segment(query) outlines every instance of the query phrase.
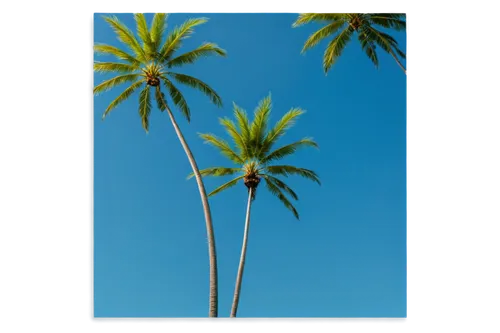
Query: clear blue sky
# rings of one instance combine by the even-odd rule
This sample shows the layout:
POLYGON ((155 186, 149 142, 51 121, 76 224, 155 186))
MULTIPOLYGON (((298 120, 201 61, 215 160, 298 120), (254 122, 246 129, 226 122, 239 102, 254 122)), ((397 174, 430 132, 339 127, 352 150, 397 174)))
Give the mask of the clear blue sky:
MULTIPOLYGON (((300 52, 305 39, 319 26, 311 25, 291 29, 297 14, 172 14, 168 18, 169 29, 191 17, 209 17, 209 22, 197 28, 195 34, 185 42, 181 51, 189 50, 205 41, 215 42, 228 52, 227 58, 207 58, 181 69, 183 73, 195 75, 217 90, 224 102, 224 108, 216 109, 203 94, 184 88, 183 92, 193 112, 190 125, 176 112, 177 118, 200 167, 227 165, 226 160, 197 136, 198 131, 224 135, 217 117, 231 115, 233 101, 251 113, 261 99, 271 92, 273 100, 272 121, 276 120, 292 107, 300 106, 308 111, 280 142, 285 143, 310 135, 320 144, 320 151, 306 149, 287 159, 287 163, 315 170, 321 177, 322 187, 301 178, 289 178, 288 182, 300 197, 296 206, 301 216, 300 222, 276 199, 262 189, 253 207, 248 252, 238 313, 239 317, 406 317, 406 76, 388 54, 379 51, 380 69, 375 69, 354 38, 327 76, 322 71, 322 57, 326 41, 302 56, 300 52)), ((150 119, 150 134, 144 133, 138 113, 138 92, 101 122, 101 114, 122 89, 118 88, 94 99, 94 311, 95 317, 206 317, 208 313, 208 258, 205 223, 196 183, 185 179, 191 169, 167 116, 154 109, 150 119)), ((246 201, 246 188, 241 185, 210 199, 215 228, 219 274, 219 316, 229 316, 242 240, 246 201)), ((120 46, 114 34, 101 17, 97 14, 94 19, 95 41, 120 46)), ((402 49, 406 51, 406 34, 393 32, 402 49)), ((132 14, 117 16, 135 31, 132 14)), ((225 179, 205 180, 207 190, 212 190, 225 179)), ((101 82, 106 76, 94 73, 94 82, 101 82)), ((97 60, 111 59, 98 55, 97 60)))

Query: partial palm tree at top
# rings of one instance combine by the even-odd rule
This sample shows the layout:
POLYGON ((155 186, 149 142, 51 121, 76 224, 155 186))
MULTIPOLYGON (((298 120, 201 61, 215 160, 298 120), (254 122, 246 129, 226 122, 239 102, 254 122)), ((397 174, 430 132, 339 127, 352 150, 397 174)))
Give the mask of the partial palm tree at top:
POLYGON ((351 39, 353 35, 357 34, 358 41, 360 42, 362 49, 378 69, 379 63, 376 50, 377 46, 392 56, 406 75, 406 70, 399 58, 406 59, 405 53, 399 49, 397 41, 391 36, 385 32, 381 31, 377 26, 388 29, 393 29, 397 31, 401 31, 406 29, 405 14, 398 14, 376 13, 372 14, 350 13, 339 13, 335 14, 325 13, 307 13, 299 15, 298 19, 294 22, 293 27, 297 27, 312 22, 325 23, 326 25, 311 35, 305 43, 302 52, 312 48, 325 38, 333 37, 330 41, 326 48, 323 59, 323 65, 325 73, 329 71, 331 67, 341 54, 347 44, 351 39))
POLYGON ((143 14, 134 14, 136 25, 137 36, 130 30, 115 16, 103 17, 116 34, 118 40, 122 42, 126 48, 122 49, 107 44, 95 44, 94 52, 113 56, 118 60, 114 62, 94 62, 94 68, 95 72, 112 73, 118 75, 95 86, 93 91, 95 95, 105 92, 120 85, 127 83, 128 85, 109 105, 104 111, 103 118, 107 115, 124 101, 133 96, 134 92, 139 91, 139 114, 143 127, 147 132, 149 128, 149 118, 152 107, 153 98, 161 112, 166 111, 190 163, 196 178, 204 210, 208 241, 210 274, 209 317, 217 317, 217 270, 214 234, 210 210, 206 193, 198 167, 190 149, 177 123, 168 103, 162 88, 170 97, 172 104, 179 108, 184 117, 189 121, 191 112, 187 102, 176 84, 180 84, 197 89, 206 95, 217 106, 222 106, 221 98, 210 86, 197 78, 177 72, 176 68, 189 64, 193 64, 202 57, 213 55, 225 56, 225 51, 212 43, 204 43, 196 49, 177 55, 183 41, 194 33, 193 28, 206 22, 205 18, 189 19, 169 32, 165 39, 167 14, 155 14, 149 27, 143 14))
POLYGON ((280 177, 288 178, 293 175, 304 177, 320 184, 319 178, 315 172, 311 170, 290 165, 277 163, 285 158, 294 154, 298 149, 306 147, 319 147, 312 138, 305 138, 280 147, 275 147, 278 141, 294 124, 298 117, 305 112, 299 108, 293 108, 289 111, 270 129, 268 127, 271 110, 271 97, 269 96, 261 101, 255 111, 254 120, 250 122, 245 111, 234 104, 234 114, 236 123, 228 118, 223 118, 219 121, 232 140, 234 148, 226 141, 212 134, 200 134, 205 142, 215 147, 236 166, 232 167, 212 167, 199 171, 204 176, 217 176, 238 175, 235 178, 217 188, 208 195, 211 196, 235 186, 241 181, 246 187, 248 191, 248 201, 243 244, 234 297, 231 313, 231 318, 236 316, 246 253, 250 216, 251 203, 256 197, 258 187, 263 179, 267 188, 299 220, 299 214, 290 199, 298 200, 297 194, 280 177))

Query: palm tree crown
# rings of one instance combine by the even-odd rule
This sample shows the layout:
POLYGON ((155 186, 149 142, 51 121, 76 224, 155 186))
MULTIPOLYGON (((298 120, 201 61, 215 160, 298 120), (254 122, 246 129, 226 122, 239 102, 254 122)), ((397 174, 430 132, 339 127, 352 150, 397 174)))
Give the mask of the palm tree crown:
POLYGON ((282 180, 276 176, 287 177, 291 175, 298 175, 321 184, 319 178, 314 171, 289 165, 276 164, 274 163, 294 153, 300 148, 308 146, 318 148, 317 143, 311 138, 304 138, 300 140, 278 148, 274 148, 276 143, 304 112, 299 108, 293 108, 284 115, 272 128, 268 129, 269 118, 272 106, 270 95, 260 102, 255 111, 254 120, 250 123, 245 111, 234 104, 234 114, 236 123, 228 118, 221 118, 220 122, 233 141, 234 148, 226 141, 212 134, 200 134, 205 142, 215 147, 226 157, 239 167, 212 167, 200 171, 202 176, 213 176, 240 175, 212 191, 209 196, 214 195, 235 185, 241 180, 249 190, 253 189, 252 194, 254 200, 257 187, 263 178, 268 189, 274 195, 299 219, 299 215, 296 209, 285 194, 298 201, 298 195, 282 180))
POLYGON ((393 37, 386 33, 375 28, 375 26, 393 29, 397 31, 406 30, 405 14, 396 14, 376 13, 372 14, 350 13, 325 14, 309 13, 299 15, 298 19, 294 22, 293 27, 297 27, 307 23, 313 22, 326 23, 327 25, 318 30, 310 36, 303 46, 302 53, 318 44, 322 40, 333 35, 335 35, 326 48, 323 60, 323 66, 326 74, 340 55, 355 32, 363 50, 377 68, 379 63, 376 48, 378 46, 391 55, 406 74, 406 70, 398 58, 406 59, 405 53, 399 49, 397 41, 393 37))
POLYGON ((174 85, 173 81, 199 90, 208 96, 215 105, 222 106, 221 98, 209 85, 194 77, 171 71, 172 68, 179 67, 186 64, 192 64, 202 56, 216 55, 225 56, 225 51, 212 43, 205 43, 193 50, 179 55, 174 55, 182 45, 182 41, 190 36, 193 32, 193 28, 206 22, 205 18, 188 19, 182 24, 171 31, 163 42, 163 37, 165 33, 167 14, 160 13, 154 15, 151 25, 148 27, 144 14, 134 14, 138 38, 115 16, 103 17, 114 31, 119 39, 129 50, 125 50, 109 45, 97 44, 93 47, 96 53, 106 54, 115 56, 120 62, 94 62, 94 70, 98 72, 120 74, 97 85, 93 91, 95 95, 99 94, 124 83, 130 84, 117 98, 112 101, 104 112, 103 118, 136 91, 141 89, 139 100, 139 114, 141 118, 143 128, 148 132, 152 93, 156 100, 158 108, 163 112, 167 107, 167 101, 160 87, 162 83, 174 103, 181 111, 188 121, 190 120, 190 109, 180 90, 174 85))

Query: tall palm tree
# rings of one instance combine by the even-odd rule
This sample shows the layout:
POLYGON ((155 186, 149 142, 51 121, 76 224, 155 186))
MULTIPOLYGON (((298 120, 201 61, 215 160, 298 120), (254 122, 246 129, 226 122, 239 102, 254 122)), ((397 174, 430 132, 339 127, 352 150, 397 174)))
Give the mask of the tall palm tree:
POLYGON ((104 112, 103 119, 122 102, 131 97, 134 92, 140 90, 139 99, 139 114, 143 127, 147 133, 149 126, 149 117, 152 107, 151 99, 155 98, 159 111, 166 111, 190 163, 196 179, 200 194, 206 222, 209 255, 210 273, 209 317, 217 317, 218 304, 216 251, 211 214, 207 196, 197 164, 168 104, 162 86, 170 97, 173 104, 179 108, 182 114, 189 123, 190 117, 190 109, 183 95, 173 81, 194 88, 208 96, 213 103, 220 107, 222 106, 221 98, 210 86, 199 79, 191 76, 172 71, 174 68, 193 63, 202 57, 213 55, 225 56, 225 51, 212 43, 205 43, 191 51, 179 55, 175 54, 181 46, 183 40, 187 38, 194 32, 193 28, 206 22, 205 18, 189 19, 168 33, 165 40, 166 22, 167 14, 160 13, 154 15, 150 27, 148 27, 144 14, 134 14, 138 37, 113 15, 104 18, 114 31, 119 39, 129 50, 121 49, 110 45, 100 44, 94 45, 95 52, 115 56, 119 62, 94 62, 94 68, 95 72, 113 73, 118 75, 95 86, 93 92, 97 95, 124 83, 130 84, 117 98, 112 101, 104 112))
POLYGON ((297 27, 310 22, 326 23, 326 25, 314 33, 308 38, 303 47, 302 53, 316 45, 325 38, 335 35, 328 44, 325 51, 323 61, 323 66, 326 74, 340 55, 352 36, 356 33, 362 49, 377 68, 379 63, 376 48, 378 46, 392 56, 406 75, 406 69, 402 64, 398 57, 406 59, 405 53, 399 49, 397 41, 390 35, 376 28, 376 26, 392 29, 399 31, 406 29, 405 14, 398 14, 376 13, 372 14, 350 13, 339 13, 335 14, 325 13, 321 14, 317 13, 299 14, 298 19, 294 22, 293 27, 297 27))
POLYGON ((255 111, 254 120, 250 123, 245 111, 234 104, 234 115, 236 119, 236 123, 228 118, 221 118, 220 122, 233 141, 235 149, 226 141, 212 134, 200 134, 205 142, 215 147, 226 157, 237 166, 235 167, 213 167, 199 171, 204 176, 215 176, 238 175, 237 177, 215 189, 208 196, 214 195, 233 186, 242 180, 248 191, 248 197, 243 242, 232 307, 230 316, 235 317, 237 313, 246 254, 250 221, 251 202, 256 198, 257 188, 262 178, 265 182, 267 189, 275 196, 299 219, 299 215, 296 209, 285 194, 289 195, 293 199, 298 200, 297 194, 282 180, 276 176, 287 177, 291 175, 296 175, 304 177, 320 184, 320 180, 314 171, 289 165, 274 164, 284 158, 295 153, 299 148, 308 147, 319 147, 311 138, 304 138, 300 140, 278 148, 274 148, 276 143, 295 122, 300 115, 304 113, 300 108, 293 108, 289 111, 276 123, 274 127, 268 130, 268 125, 271 108, 271 97, 269 96, 260 102, 255 111))

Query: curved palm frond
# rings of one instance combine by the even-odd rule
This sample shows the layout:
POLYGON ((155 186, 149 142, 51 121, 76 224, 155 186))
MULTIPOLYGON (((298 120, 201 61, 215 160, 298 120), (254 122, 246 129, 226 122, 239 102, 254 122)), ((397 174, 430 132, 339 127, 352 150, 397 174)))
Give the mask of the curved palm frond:
POLYGON ((235 145, 239 152, 239 156, 243 159, 247 159, 248 158, 247 153, 247 145, 245 140, 239 132, 234 122, 228 118, 226 117, 224 118, 220 118, 219 120, 220 124, 224 127, 226 131, 231 137, 235 145))
POLYGON ((121 60, 124 60, 128 62, 133 65, 139 65, 140 61, 133 56, 122 50, 116 47, 104 44, 96 44, 94 47, 94 51, 97 53, 101 54, 105 54, 112 55, 121 60))
POLYGON ((327 73, 335 61, 341 54, 343 50, 349 41, 354 31, 354 29, 350 26, 349 26, 337 35, 328 45, 326 49, 324 54, 323 65, 325 73, 327 73))
POLYGON ((299 221, 299 215, 296 209, 293 205, 286 197, 282 192, 278 186, 277 186, 272 182, 267 179, 266 180, 266 185, 269 191, 274 195, 284 204, 286 208, 290 210, 299 221))
POLYGON ((141 74, 129 74, 125 75, 121 75, 105 81, 93 88, 93 95, 97 95, 105 91, 107 91, 117 86, 126 82, 134 82, 139 79, 140 75, 141 74))
POLYGON ((157 53, 165 30, 167 25, 166 22, 168 15, 169 14, 163 13, 156 13, 153 18, 151 25, 150 31, 150 35, 152 46, 154 52, 157 53))
POLYGON ((318 175, 313 171, 308 169, 295 167, 288 165, 275 165, 271 166, 267 166, 263 168, 266 172, 275 175, 281 175, 287 177, 290 175, 298 175, 303 177, 314 181, 320 185, 321 184, 318 175))
POLYGON ((177 73, 169 72, 168 74, 170 75, 178 82, 196 89, 200 91, 210 98, 212 102, 219 107, 222 107, 222 100, 215 90, 211 88, 208 84, 194 77, 188 75, 177 73))
POLYGON ((295 22, 293 23, 292 27, 296 27, 312 22, 319 22, 342 20, 345 14, 341 14, 319 13, 301 13, 303 14, 299 14, 299 16, 295 22))
POLYGON ((212 134, 200 134, 200 137, 204 139, 206 144, 207 143, 219 149, 221 153, 235 163, 240 164, 244 164, 244 160, 235 152, 231 148, 228 142, 212 134))
POLYGON ((155 98, 157 102, 157 105, 160 110, 162 112, 166 110, 168 106, 164 93, 161 90, 159 85, 158 85, 155 90, 155 98))
POLYGON ((126 89, 114 100, 109 104, 102 117, 104 119, 108 114, 110 112, 115 108, 122 102, 132 95, 132 93, 142 86, 145 82, 145 80, 141 80, 134 83, 126 89))
MULTIPOLYGON (((233 175, 237 173, 242 171, 242 169, 241 168, 237 168, 217 167, 211 167, 213 168, 208 168, 201 170, 200 171, 201 176, 222 176, 233 175)), ((194 173, 190 173, 187 178, 188 179, 194 177, 194 173)))
POLYGON ((332 34, 336 32, 346 23, 345 21, 337 20, 338 21, 333 21, 333 22, 318 30, 309 37, 306 41, 301 52, 303 53, 309 49, 315 46, 321 41, 332 34))
POLYGON ((169 68, 174 67, 178 67, 187 64, 192 64, 201 57, 213 55, 226 56, 226 52, 215 44, 213 43, 205 43, 197 48, 191 51, 187 52, 172 59, 167 62, 167 65, 169 68))
POLYGON ((142 91, 141 90, 139 101, 139 114, 141 118, 142 122, 142 125, 146 132, 150 131, 149 130, 149 117, 151 110, 151 103, 150 88, 147 84, 142 91))
POLYGON ((319 148, 316 142, 311 138, 303 138, 303 139, 281 147, 277 149, 270 153, 266 156, 261 159, 261 165, 265 165, 273 161, 280 160, 289 155, 293 154, 299 149, 305 147, 310 147, 319 148))
POLYGON ((146 52, 148 56, 148 57, 154 53, 154 49, 151 37, 144 13, 137 13, 133 15, 136 22, 136 24, 137 34, 142 41, 143 43, 143 47, 146 52))
POLYGON ((271 96, 270 94, 261 101, 258 106, 254 112, 254 119, 250 126, 250 131, 251 147, 253 148, 251 151, 252 156, 250 157, 260 158, 262 148, 264 140, 265 134, 269 120, 269 116, 272 108, 271 96))
POLYGON ((276 186, 290 195, 294 200, 298 200, 298 196, 297 195, 289 186, 279 179, 273 176, 265 174, 264 174, 261 176, 267 180, 267 181, 271 182, 276 186))
POLYGON ((391 36, 372 27, 367 27, 372 33, 372 37, 375 43, 388 53, 391 54, 401 67, 404 68, 397 58, 394 53, 394 49, 402 58, 406 58, 405 54, 397 47, 397 42, 391 36))
POLYGON ((220 192, 236 185, 238 181, 244 178, 244 176, 240 176, 220 186, 210 193, 208 195, 209 197, 214 195, 220 192))
POLYGON ((174 29, 168 36, 160 51, 160 55, 159 61, 162 62, 171 58, 172 54, 181 46, 181 41, 187 38, 194 32, 193 28, 198 25, 203 24, 209 20, 205 18, 197 18, 195 19, 189 19, 179 26, 174 28, 174 29))
POLYGON ((401 19, 405 19, 406 15, 404 14, 391 14, 377 13, 375 14, 370 14, 369 19, 372 22, 385 28, 391 28, 397 31, 401 31, 406 29, 406 21, 401 19))
POLYGON ((190 110, 188 105, 184 97, 178 88, 167 78, 163 76, 162 77, 165 86, 167 89, 172 100, 176 106, 180 108, 181 112, 185 117, 188 122, 190 121, 190 110))
POLYGON ((287 112, 275 125, 268 133, 264 139, 262 154, 266 155, 279 138, 283 136, 287 130, 291 128, 295 123, 297 118, 301 115, 305 113, 305 111, 299 108, 293 108, 287 112))
POLYGON ((93 69, 97 72, 109 72, 126 73, 130 73, 136 71, 139 67, 136 65, 127 64, 123 63, 105 62, 94 62, 93 69))
POLYGON ((131 49, 135 54, 137 59, 142 62, 145 62, 147 58, 145 52, 141 47, 139 43, 132 32, 115 16, 104 17, 104 18, 115 32, 119 40, 131 49))
POLYGON ((379 64, 378 61, 378 57, 375 50, 375 46, 372 38, 370 37, 371 33, 365 29, 362 29, 359 34, 358 37, 362 50, 365 51, 365 52, 368 57, 374 64, 377 69, 379 64))

